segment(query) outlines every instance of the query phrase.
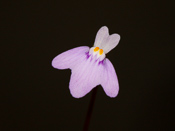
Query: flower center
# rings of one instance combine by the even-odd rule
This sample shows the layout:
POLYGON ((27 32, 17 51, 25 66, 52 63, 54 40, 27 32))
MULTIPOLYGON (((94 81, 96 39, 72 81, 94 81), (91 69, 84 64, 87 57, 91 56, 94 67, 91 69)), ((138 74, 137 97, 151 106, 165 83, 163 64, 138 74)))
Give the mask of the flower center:
POLYGON ((101 50, 99 47, 91 47, 89 52, 89 56, 90 55, 94 58, 99 59, 99 61, 102 61, 105 57, 106 56, 102 48, 101 50))
POLYGON ((99 51, 99 55, 102 55, 103 53, 103 49, 98 48, 100 47, 96 47, 94 48, 94 52, 95 52, 99 51))

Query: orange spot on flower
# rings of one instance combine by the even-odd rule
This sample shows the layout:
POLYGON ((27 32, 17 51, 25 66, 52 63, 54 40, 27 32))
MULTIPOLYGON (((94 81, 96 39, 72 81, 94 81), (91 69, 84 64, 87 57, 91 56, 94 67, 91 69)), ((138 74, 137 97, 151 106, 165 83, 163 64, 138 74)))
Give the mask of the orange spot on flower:
POLYGON ((95 47, 94 52, 95 50, 95 52, 99 50, 99 47, 95 47))
POLYGON ((103 50, 101 49, 100 48, 99 54, 102 55, 103 54, 103 50))

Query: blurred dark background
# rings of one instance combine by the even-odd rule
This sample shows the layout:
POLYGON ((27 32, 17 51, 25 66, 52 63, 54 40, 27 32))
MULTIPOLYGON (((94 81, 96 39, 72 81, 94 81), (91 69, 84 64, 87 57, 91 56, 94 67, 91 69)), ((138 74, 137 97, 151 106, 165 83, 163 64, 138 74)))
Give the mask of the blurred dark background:
POLYGON ((80 99, 76 99, 71 96, 68 88, 71 70, 60 70, 54 69, 51 65, 52 59, 57 55, 69 49, 80 46, 92 46, 94 42, 96 34, 100 27, 105 25, 109 28, 110 34, 117 33, 121 35, 121 40, 118 46, 107 55, 115 67, 119 79, 120 89, 119 94, 116 98, 112 99, 107 96, 99 85, 89 130, 92 131, 134 131, 138 130, 145 131, 171 131, 175 130, 175 85, 174 81, 175 65, 175 44, 173 39, 175 35, 174 20, 174 1, 163 1, 153 0, 141 1, 137 0, 131 1, 127 0, 115 1, 50 1, 45 0, 41 1, 25 1, 1 2, 1 26, 0 59, 1 63, 0 84, 0 131, 28 131, 43 130, 60 131, 67 130, 80 131, 82 130, 87 110, 92 92, 80 99))

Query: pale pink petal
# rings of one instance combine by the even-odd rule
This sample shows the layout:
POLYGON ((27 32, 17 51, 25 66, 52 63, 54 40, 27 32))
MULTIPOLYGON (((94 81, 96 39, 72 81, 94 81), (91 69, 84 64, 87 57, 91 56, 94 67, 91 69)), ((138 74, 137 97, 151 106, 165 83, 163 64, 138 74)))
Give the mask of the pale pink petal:
POLYGON ((114 68, 112 64, 109 59, 105 59, 104 64, 104 68, 103 72, 102 76, 103 74, 103 79, 101 79, 101 84, 106 94, 110 97, 116 97, 118 93, 119 89, 118 79, 114 68))
POLYGON ((80 98, 84 96, 92 90, 96 86, 101 84, 106 94, 110 97, 116 97, 118 93, 119 89, 118 81, 116 73, 114 68, 111 62, 107 59, 101 62, 95 60, 97 59, 90 59, 92 58, 87 59, 87 56, 80 64, 76 66, 72 69, 72 73, 70 82, 69 87, 71 93, 73 97, 78 98, 80 98))
POLYGON ((98 64, 100 63, 94 59, 89 58, 88 60, 87 58, 83 60, 82 63, 81 63, 72 69, 72 73, 69 86, 70 91, 73 97, 78 98, 85 96, 88 93, 95 87, 100 84, 100 82, 103 76, 101 75, 103 68, 104 68, 102 64, 98 64))
POLYGON ((74 48, 60 54, 53 59, 52 64, 53 67, 59 69, 63 69, 72 68, 81 62, 83 58, 87 55, 84 54, 89 51, 89 47, 85 46, 81 46, 81 47, 74 48))
POLYGON ((114 34, 110 35, 106 40, 105 38, 105 42, 104 40, 102 44, 101 43, 101 48, 104 50, 105 54, 112 50, 114 48, 118 45, 120 39, 120 35, 116 34, 114 34))
POLYGON ((101 27, 97 33, 95 41, 94 46, 97 47, 101 48, 102 43, 104 43, 104 42, 107 38, 109 36, 109 32, 107 27, 106 26, 102 26, 104 27, 101 27))

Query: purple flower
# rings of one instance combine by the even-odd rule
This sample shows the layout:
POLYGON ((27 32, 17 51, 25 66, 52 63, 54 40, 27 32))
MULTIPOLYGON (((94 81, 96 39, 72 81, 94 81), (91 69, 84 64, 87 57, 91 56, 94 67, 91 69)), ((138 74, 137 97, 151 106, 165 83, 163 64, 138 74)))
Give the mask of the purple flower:
POLYGON ((62 53, 54 58, 52 62, 52 66, 55 68, 60 69, 66 69, 70 68, 72 72, 69 85, 70 92, 74 98, 79 98, 84 96, 88 93, 95 87, 98 85, 102 86, 106 94, 110 97, 116 97, 118 93, 119 89, 119 86, 117 76, 114 68, 112 64, 109 59, 106 58, 106 54, 114 48, 116 47, 119 42, 120 38, 119 34, 115 34, 109 35, 109 33, 108 28, 105 26, 101 28, 100 29, 97 33, 95 41, 94 46, 90 48, 86 46, 77 47, 62 53))

